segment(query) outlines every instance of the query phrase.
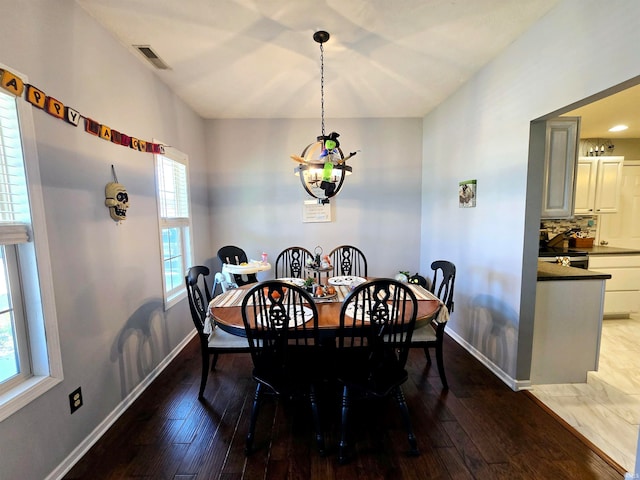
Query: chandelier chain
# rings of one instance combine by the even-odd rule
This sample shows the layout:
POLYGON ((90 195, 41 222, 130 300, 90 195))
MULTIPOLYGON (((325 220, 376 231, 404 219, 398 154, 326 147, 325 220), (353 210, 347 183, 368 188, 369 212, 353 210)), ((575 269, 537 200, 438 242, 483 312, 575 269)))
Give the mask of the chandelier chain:
POLYGON ((323 44, 321 41, 320 46, 320 50, 321 56, 320 54, 321 64, 321 126, 322 136, 325 137, 325 125, 324 114, 325 116, 324 107, 324 53, 323 44))

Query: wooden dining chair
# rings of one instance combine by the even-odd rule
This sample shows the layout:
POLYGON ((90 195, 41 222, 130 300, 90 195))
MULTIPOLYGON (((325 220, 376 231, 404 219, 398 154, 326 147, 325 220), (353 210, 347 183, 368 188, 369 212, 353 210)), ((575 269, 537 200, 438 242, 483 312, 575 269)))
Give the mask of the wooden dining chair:
POLYGON ((417 441, 412 429, 408 407, 401 386, 409 378, 405 368, 417 314, 417 300, 409 285, 390 279, 376 279, 357 286, 341 306, 340 323, 337 335, 337 361, 335 367, 338 373, 338 380, 342 386, 342 417, 338 459, 340 463, 346 463, 349 455, 349 419, 353 400, 362 397, 383 397, 393 395, 400 409, 407 433, 410 448, 409 454, 418 455, 417 441))
POLYGON ((305 266, 308 259, 313 259, 313 254, 308 250, 302 247, 295 246, 284 249, 278 256, 275 263, 275 278, 305 278, 305 266))
POLYGON ((347 245, 343 245, 333 249, 329 255, 333 269, 333 276, 354 276, 367 277, 368 271, 366 258, 363 252, 355 246, 347 245))
POLYGON ((245 453, 249 455, 252 451, 258 414, 265 391, 284 398, 307 398, 310 403, 317 445, 320 454, 324 456, 325 448, 316 395, 316 385, 323 377, 322 371, 324 367, 322 359, 318 325, 318 312, 314 301, 306 291, 294 285, 276 280, 270 280, 258 284, 249 290, 242 302, 242 316, 254 366, 252 376, 257 383, 246 441, 245 453))
POLYGON ((205 333, 205 329, 209 304, 211 300, 211 296, 206 279, 210 272, 209 268, 205 266, 193 266, 188 269, 185 279, 191 316, 199 337, 202 363, 201 379, 198 397, 202 401, 209 372, 215 370, 218 355, 222 353, 249 353, 249 345, 246 338, 230 334, 214 325, 211 334, 205 333), (210 367, 210 355, 214 357, 210 367))
MULTIPOLYGON (((239 247, 231 245, 227 245, 218 250, 217 255, 220 262, 235 265, 239 265, 242 263, 248 263, 248 258, 244 250, 239 247)), ((252 283, 256 283, 259 282, 255 273, 248 274, 230 274, 237 286, 240 286, 252 283)))
MULTIPOLYGON (((427 360, 427 366, 431 366, 431 357, 429 353, 429 348, 434 348, 436 357, 436 362, 440 378, 444 389, 448 389, 448 384, 445 372, 443 357, 443 343, 446 324, 446 321, 438 321, 435 316, 430 323, 414 330, 411 346, 423 349, 427 360)), ((448 310, 449 314, 453 312, 454 306, 453 298, 456 273, 456 266, 451 262, 443 260, 432 261, 431 267, 433 271, 433 275, 430 291, 441 300, 448 310)))

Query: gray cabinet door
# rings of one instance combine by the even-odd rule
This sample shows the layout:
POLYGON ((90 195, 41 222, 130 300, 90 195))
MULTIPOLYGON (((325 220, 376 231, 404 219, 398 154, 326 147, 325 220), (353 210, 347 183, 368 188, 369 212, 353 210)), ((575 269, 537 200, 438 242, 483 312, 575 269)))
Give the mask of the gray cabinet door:
POLYGON ((575 180, 579 137, 580 117, 560 117, 546 121, 544 169, 543 200, 541 219, 554 219, 569 218, 573 216, 575 180))

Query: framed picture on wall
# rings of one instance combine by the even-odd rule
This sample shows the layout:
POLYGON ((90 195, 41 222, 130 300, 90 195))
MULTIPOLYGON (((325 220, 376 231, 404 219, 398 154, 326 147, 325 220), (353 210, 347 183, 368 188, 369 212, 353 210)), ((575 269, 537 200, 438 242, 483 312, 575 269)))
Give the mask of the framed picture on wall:
POLYGON ((476 206, 476 193, 477 179, 464 181, 459 183, 459 208, 470 208, 476 206))

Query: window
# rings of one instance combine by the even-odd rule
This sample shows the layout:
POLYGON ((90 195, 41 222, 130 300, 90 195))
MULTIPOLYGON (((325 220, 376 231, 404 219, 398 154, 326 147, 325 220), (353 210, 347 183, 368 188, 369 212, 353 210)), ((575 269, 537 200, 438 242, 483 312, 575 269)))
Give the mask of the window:
POLYGON ((162 257, 162 269, 164 292, 165 310, 186 296, 186 289, 184 280, 187 268, 191 265, 192 244, 191 239, 191 224, 188 185, 188 157, 174 149, 167 148, 164 155, 155 155, 160 234, 162 257))
POLYGON ((62 371, 47 242, 38 166, 33 129, 31 109, 22 98, 18 98, 0 89, 0 420, 5 418, 61 381, 62 371))

